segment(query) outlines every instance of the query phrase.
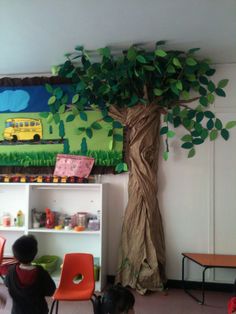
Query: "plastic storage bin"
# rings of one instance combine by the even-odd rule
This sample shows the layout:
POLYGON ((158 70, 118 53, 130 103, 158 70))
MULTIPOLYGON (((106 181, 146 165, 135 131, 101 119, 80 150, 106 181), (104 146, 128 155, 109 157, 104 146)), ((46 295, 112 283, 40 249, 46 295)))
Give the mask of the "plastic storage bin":
POLYGON ((57 263, 59 259, 57 256, 48 255, 44 255, 39 258, 35 259, 32 263, 32 265, 39 265, 41 266, 50 273, 51 273, 56 270, 57 266, 57 263))

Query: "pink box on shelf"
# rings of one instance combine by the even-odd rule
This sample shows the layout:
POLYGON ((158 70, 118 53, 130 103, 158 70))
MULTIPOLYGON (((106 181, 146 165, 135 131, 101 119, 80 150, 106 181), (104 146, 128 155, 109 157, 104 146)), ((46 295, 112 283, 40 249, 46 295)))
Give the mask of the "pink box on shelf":
POLYGON ((76 155, 58 154, 56 159, 56 163, 54 171, 54 175, 62 177, 66 176, 70 177, 71 176, 76 176, 82 178, 87 178, 89 175, 91 171, 94 164, 94 158, 83 156, 76 155))

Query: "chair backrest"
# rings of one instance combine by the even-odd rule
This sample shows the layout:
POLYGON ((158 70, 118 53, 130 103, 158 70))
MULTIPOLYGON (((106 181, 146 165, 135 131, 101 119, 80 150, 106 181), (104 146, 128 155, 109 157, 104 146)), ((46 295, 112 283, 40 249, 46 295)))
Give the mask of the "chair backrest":
POLYGON ((3 260, 4 250, 5 245, 6 241, 6 239, 4 237, 0 236, 0 264, 1 264, 3 260))
POLYGON ((59 286, 59 288, 63 286, 69 289, 71 288, 75 288, 76 285, 82 289, 87 287, 89 286, 95 288, 94 271, 94 264, 93 255, 85 253, 67 253, 69 254, 65 254, 63 264, 61 276, 59 286), (79 276, 79 278, 81 274, 82 280, 78 283, 75 282, 75 278, 79 276))

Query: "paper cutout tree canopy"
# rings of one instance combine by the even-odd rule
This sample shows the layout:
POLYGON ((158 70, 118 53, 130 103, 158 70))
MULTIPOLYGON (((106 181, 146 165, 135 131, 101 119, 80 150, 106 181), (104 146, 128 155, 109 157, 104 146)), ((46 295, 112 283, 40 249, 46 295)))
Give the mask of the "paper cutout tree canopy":
MULTIPOLYGON (((166 279, 165 272, 165 248, 162 222, 157 197, 157 180, 158 158, 160 140, 159 135, 164 137, 165 149, 163 155, 164 159, 168 159, 169 149, 169 139, 175 136, 174 128, 183 127, 186 133, 181 139, 181 147, 187 151, 189 159, 195 155, 197 145, 203 144, 207 139, 214 140, 219 136, 228 141, 229 136, 229 129, 236 125, 236 121, 231 121, 224 125, 209 108, 214 102, 216 96, 225 97, 224 87, 228 84, 228 79, 223 79, 216 83, 211 79, 215 72, 208 59, 201 60, 195 55, 199 48, 194 48, 187 51, 166 50, 161 47, 165 42, 156 42, 154 49, 148 50, 139 45, 133 45, 119 53, 114 55, 109 47, 102 48, 97 50, 98 56, 94 57, 94 51, 90 52, 86 50, 81 46, 77 46, 74 52, 66 54, 67 61, 56 69, 61 77, 71 78, 74 94, 71 104, 61 100, 64 95, 58 98, 55 90, 51 90, 52 95, 50 100, 52 116, 70 110, 72 118, 85 116, 85 104, 90 104, 96 110, 101 112, 103 120, 114 125, 118 122, 129 128, 129 181, 128 185, 129 197, 123 224, 119 257, 119 266, 116 280, 124 285, 129 285, 141 293, 151 290, 161 290, 166 279)), ((98 123, 97 119, 92 123, 98 123)))

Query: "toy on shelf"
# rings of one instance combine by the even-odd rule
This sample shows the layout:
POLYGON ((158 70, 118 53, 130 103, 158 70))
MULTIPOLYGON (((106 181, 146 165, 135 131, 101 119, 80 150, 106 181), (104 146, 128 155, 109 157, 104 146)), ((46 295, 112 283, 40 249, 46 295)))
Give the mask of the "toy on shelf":
POLYGON ((35 208, 33 208, 32 211, 32 228, 36 228, 45 227, 46 221, 46 213, 44 212, 39 211, 35 208))
POLYGON ((46 228, 52 229, 53 227, 54 229, 55 221, 55 214, 48 208, 45 209, 46 215, 46 228))

